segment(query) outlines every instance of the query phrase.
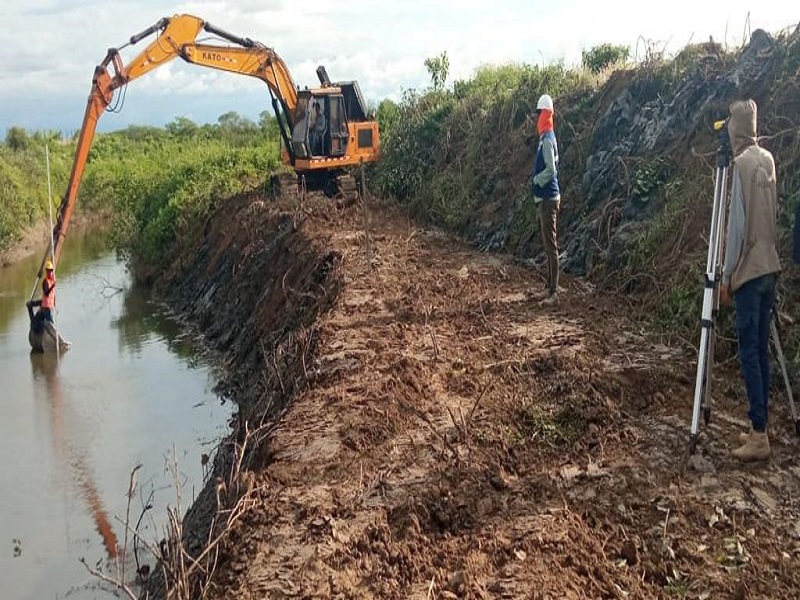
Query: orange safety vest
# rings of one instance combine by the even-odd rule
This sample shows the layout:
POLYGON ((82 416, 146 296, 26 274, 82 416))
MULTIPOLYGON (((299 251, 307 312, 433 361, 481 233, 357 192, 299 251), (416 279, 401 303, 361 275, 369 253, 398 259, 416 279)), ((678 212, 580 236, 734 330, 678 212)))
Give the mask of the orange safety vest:
POLYGON ((53 275, 51 276, 46 276, 43 282, 43 291, 41 305, 42 308, 50 309, 52 310, 55 306, 55 293, 54 289, 55 281, 55 276, 53 275), (50 293, 48 294, 44 293, 44 285, 46 282, 50 288, 50 293))

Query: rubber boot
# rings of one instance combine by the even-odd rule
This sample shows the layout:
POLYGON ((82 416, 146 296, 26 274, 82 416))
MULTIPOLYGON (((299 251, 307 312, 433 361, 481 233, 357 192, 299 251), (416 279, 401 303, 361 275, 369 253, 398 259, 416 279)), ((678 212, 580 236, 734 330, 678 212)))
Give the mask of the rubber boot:
POLYGON ((732 451, 732 455, 739 460, 747 462, 765 460, 769 459, 770 455, 770 450, 767 432, 759 432, 753 431, 749 436, 746 442, 740 447, 732 451))

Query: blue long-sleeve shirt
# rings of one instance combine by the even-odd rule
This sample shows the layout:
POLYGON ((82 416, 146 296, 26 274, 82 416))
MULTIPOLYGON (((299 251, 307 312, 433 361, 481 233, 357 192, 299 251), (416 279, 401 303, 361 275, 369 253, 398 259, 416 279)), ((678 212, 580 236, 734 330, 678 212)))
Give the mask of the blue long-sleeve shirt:
POLYGON ((532 189, 534 200, 538 205, 543 199, 558 200, 560 196, 557 176, 558 152, 554 134, 551 130, 541 135, 534 165, 534 174, 532 180, 532 189))
POLYGON ((553 145, 550 139, 546 137, 542 139, 542 144, 541 149, 545 164, 544 170, 534 176, 533 180, 536 185, 543 187, 555 177, 556 173, 555 153, 553 145))

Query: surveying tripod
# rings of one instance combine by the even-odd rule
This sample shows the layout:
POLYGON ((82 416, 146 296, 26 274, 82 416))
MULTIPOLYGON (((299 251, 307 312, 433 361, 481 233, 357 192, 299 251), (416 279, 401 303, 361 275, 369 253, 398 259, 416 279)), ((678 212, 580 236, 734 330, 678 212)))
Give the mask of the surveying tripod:
MULTIPOLYGON (((721 279, 724 241, 727 184, 732 152, 728 135, 727 119, 714 122, 714 129, 717 134, 717 154, 714 196, 709 241, 701 321, 701 334, 696 378, 689 450, 691 454, 695 453, 699 432, 699 422, 701 411, 706 427, 710 421, 711 411, 711 389, 714 348, 713 324, 719 310, 720 294, 719 280, 721 279)), ((800 427, 775 318, 773 317, 771 324, 771 336, 784 381, 796 433, 800 436, 800 427)))

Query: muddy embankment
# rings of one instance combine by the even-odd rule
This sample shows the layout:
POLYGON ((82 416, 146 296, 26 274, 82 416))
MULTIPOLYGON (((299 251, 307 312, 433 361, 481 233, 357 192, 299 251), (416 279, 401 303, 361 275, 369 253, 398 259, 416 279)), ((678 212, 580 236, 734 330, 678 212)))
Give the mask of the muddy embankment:
MULTIPOLYGON (((800 64, 800 27, 777 37, 757 29, 741 49, 725 49, 713 42, 688 45, 674 59, 646 61, 635 69, 615 71, 594 93, 556 99, 556 125, 560 152, 559 175, 563 196, 560 228, 565 269, 580 275, 621 271, 638 238, 660 225, 669 230, 662 236, 653 236, 647 253, 657 253, 649 274, 669 280, 677 264, 683 265, 687 254, 692 261, 701 259, 705 250, 706 225, 710 219, 716 144, 712 123, 727 116, 731 101, 752 97, 760 107, 758 128, 761 144, 773 153, 779 166, 779 190, 782 200, 794 200, 800 175, 800 154, 795 133, 798 104, 798 68, 800 64), (657 220, 672 207, 668 222, 657 220)), ((516 239, 510 234, 522 215, 521 189, 526 194, 534 151, 521 143, 530 137, 529 124, 497 137, 498 148, 487 149, 485 170, 492 176, 476 199, 475 213, 460 234, 482 247, 513 252, 523 256, 536 256, 543 250, 537 235, 516 239)))
MULTIPOLYGON (((203 490, 187 512, 183 525, 184 547, 195 557, 209 547, 208 540, 224 538, 228 519, 247 503, 247 495, 252 492, 252 471, 260 470, 269 458, 266 441, 275 423, 294 397, 306 385, 308 365, 317 342, 316 318, 334 303, 340 284, 336 274, 337 254, 312 243, 300 228, 304 214, 283 209, 272 201, 258 196, 241 196, 229 200, 201 226, 185 232, 172 259, 157 276, 147 278, 155 293, 186 326, 201 335, 203 348, 221 368, 222 377, 216 386, 220 397, 236 402, 230 436, 219 445, 203 490)), ((160 543, 160 551, 169 557, 166 562, 170 588, 190 585, 195 598, 213 568, 215 555, 211 554, 187 576, 180 575, 173 541, 160 543)), ((152 597, 164 597, 164 570, 157 568, 144 589, 152 597)))
MULTIPOLYGON (((648 293, 659 300, 684 280, 699 291, 688 263, 702 263, 713 160, 712 105, 746 93, 761 102, 765 141, 791 174, 798 154, 779 123, 796 90, 783 71, 800 45, 796 34, 778 44, 757 34, 736 58, 708 54, 666 88, 647 86, 629 72, 612 77, 593 103, 574 113, 575 133, 562 126, 565 192, 565 265, 590 279, 564 278, 566 292, 557 305, 540 305, 530 291, 541 289, 542 273, 504 256, 484 253, 413 222, 395 207, 376 207, 370 230, 368 263, 359 207, 339 211, 326 202, 310 201, 306 211, 250 195, 228 201, 202 226, 181 236, 182 249, 154 283, 156 292, 203 337, 226 371, 220 392, 239 403, 231 437, 220 446, 207 486, 185 518, 184 543, 202 559, 192 566, 192 595, 218 599, 313 597, 360 598, 787 598, 800 596, 800 472, 794 464, 797 445, 780 386, 776 384, 770 429, 773 458, 769 465, 742 467, 729 454, 744 429, 744 391, 732 360, 715 369, 713 417, 695 461, 686 460, 696 354, 691 341, 668 346, 647 334, 635 283, 656 278, 648 293), (616 289, 591 276, 607 269, 630 280, 616 289)), ((464 236, 482 248, 536 255, 534 229, 515 247, 507 239, 520 217, 519 195, 503 192, 483 199, 464 236)), ((527 150, 508 163, 504 176, 523 186, 532 160, 527 150)), ((175 545, 164 544, 175 584, 175 545)), ((163 591, 158 569, 150 588, 163 591)))
MULTIPOLYGON (((590 283, 566 275, 561 303, 540 305, 531 289, 541 288, 542 274, 505 256, 480 252, 444 234, 423 228, 393 206, 373 204, 367 245, 359 206, 340 211, 325 202, 312 203, 308 214, 251 196, 229 200, 195 235, 182 238, 186 253, 176 257, 155 287, 191 325, 199 328, 228 371, 222 389, 241 404, 231 437, 221 445, 209 483, 185 518, 184 543, 202 557, 194 567, 188 597, 233 600, 276 598, 670 598, 791 598, 800 594, 800 476, 794 460, 797 445, 783 398, 778 389, 770 426, 773 461, 750 468, 736 463, 728 453, 745 429, 743 391, 733 364, 716 370, 714 415, 695 461, 686 461, 695 355, 682 346, 668 347, 645 335, 623 297, 598 294, 590 283), (212 552, 200 550, 211 538, 212 552)), ((170 573, 177 573, 175 546, 165 543, 170 573)), ((150 587, 163 591, 158 569, 150 587)))

